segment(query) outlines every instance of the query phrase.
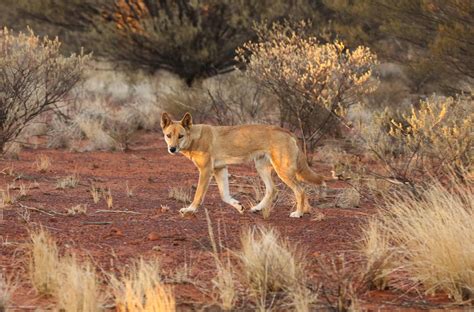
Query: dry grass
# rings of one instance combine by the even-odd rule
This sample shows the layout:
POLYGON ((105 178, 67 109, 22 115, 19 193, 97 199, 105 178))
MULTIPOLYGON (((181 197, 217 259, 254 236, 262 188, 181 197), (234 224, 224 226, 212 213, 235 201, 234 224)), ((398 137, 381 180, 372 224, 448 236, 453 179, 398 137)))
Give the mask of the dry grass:
POLYGON ((389 239, 382 229, 380 223, 376 220, 371 220, 363 232, 363 236, 361 246, 361 251, 366 261, 366 272, 367 280, 369 284, 368 287, 372 289, 384 290, 388 285, 388 275, 396 268, 395 259, 395 250, 390 246, 389 239))
POLYGON ((359 191, 353 187, 349 187, 351 188, 346 188, 341 191, 336 197, 336 199, 335 206, 338 207, 346 209, 349 208, 356 208, 360 206, 361 196, 359 191))
POLYGON ((41 154, 36 158, 35 164, 36 168, 36 170, 39 172, 44 173, 51 167, 51 163, 50 159, 47 155, 41 154))
POLYGON ((236 301, 238 297, 238 292, 236 288, 236 282, 234 274, 234 270, 229 258, 226 262, 219 259, 216 259, 216 264, 217 272, 216 276, 212 279, 212 283, 219 297, 217 301, 219 305, 223 310, 228 311, 233 309, 235 305, 236 301))
POLYGON ((100 188, 96 187, 93 185, 91 185, 90 193, 92 197, 94 203, 96 204, 100 201, 102 192, 100 188))
POLYGON ((160 274, 160 266, 158 262, 154 261, 147 261, 140 259, 130 267, 128 272, 122 274, 119 280, 116 276, 111 276, 112 295, 113 295, 117 311, 129 312, 168 311, 172 312, 175 311, 175 300, 170 290, 162 284, 160 274))
POLYGON ((129 183, 127 180, 125 184, 125 189, 127 197, 132 198, 134 194, 134 189, 136 188, 130 188, 129 183))
POLYGON ((57 293, 59 287, 60 273, 58 270, 60 263, 58 249, 55 243, 49 234, 42 229, 30 233, 31 240, 30 249, 30 257, 29 270, 31 281, 34 287, 40 294, 51 295, 57 293))
MULTIPOLYGON (((366 231, 366 240, 364 247, 369 259, 376 259, 381 256, 373 251, 378 250, 383 254, 394 254, 386 251, 391 248, 397 253, 396 259, 388 261, 390 267, 405 272, 409 277, 411 281, 399 281, 415 287, 423 287, 426 293, 433 293, 437 291, 444 291, 457 301, 474 299, 474 250, 468 246, 474 246, 474 194, 472 186, 453 183, 455 185, 448 189, 436 183, 416 197, 408 193, 389 195, 386 199, 386 209, 370 226, 366 231)), ((382 276, 387 274, 381 272, 382 276)))
POLYGON ((82 215, 80 214, 85 215, 87 212, 87 204, 79 204, 66 209, 66 214, 69 216, 82 215))
POLYGON ((17 285, 16 281, 11 278, 7 277, 3 276, 5 275, 0 274, 0 311, 4 312, 5 311, 9 311, 8 307, 10 303, 11 297, 17 286, 17 285))
POLYGON ((205 209, 206 218, 208 227, 208 232, 213 251, 212 254, 215 261, 217 272, 216 276, 212 280, 214 288, 217 292, 218 299, 215 301, 223 310, 228 311, 233 309, 238 298, 237 281, 235 280, 234 269, 229 257, 223 261, 219 255, 211 220, 207 209, 205 209))
POLYGON ((104 195, 104 197, 106 201, 107 206, 109 209, 113 208, 113 198, 110 188, 108 188, 108 190, 104 195))
POLYGON ((60 257, 58 251, 56 244, 48 233, 41 229, 31 233, 30 256, 30 277, 33 285, 40 294, 47 295, 52 295, 57 300, 57 304, 60 311, 71 312, 91 312, 100 310, 103 302, 103 298, 100 291, 99 282, 94 269, 90 262, 80 265, 73 256, 60 257))
POLYGON ((15 198, 11 192, 11 185, 9 184, 7 184, 6 188, 0 190, 1 194, 1 202, 2 206, 5 206, 13 204, 15 202, 15 198))
POLYGON ((61 260, 59 269, 61 276, 59 290, 54 294, 57 299, 57 305, 60 311, 69 312, 91 312, 100 311, 104 300, 101 294, 100 288, 100 284, 95 271, 95 268, 88 262, 82 265, 78 263, 74 257, 69 256, 61 260))
POLYGON ((180 187, 173 187, 169 189, 168 194, 168 198, 176 200, 185 204, 191 203, 191 197, 192 199, 191 193, 192 193, 190 188, 180 187))
POLYGON ((79 184, 80 180, 78 175, 77 174, 73 174, 59 179, 58 180, 56 184, 56 188, 59 189, 74 188, 79 184))
POLYGON ((284 301, 298 311, 309 311, 309 306, 314 299, 306 287, 305 258, 292 246, 286 241, 280 238, 275 231, 262 228, 249 230, 243 233, 241 240, 242 244, 242 250, 237 254, 241 262, 241 267, 244 275, 245 283, 256 303, 257 309, 262 311, 272 307, 275 303, 277 297, 282 298, 278 305, 282 305, 284 301))

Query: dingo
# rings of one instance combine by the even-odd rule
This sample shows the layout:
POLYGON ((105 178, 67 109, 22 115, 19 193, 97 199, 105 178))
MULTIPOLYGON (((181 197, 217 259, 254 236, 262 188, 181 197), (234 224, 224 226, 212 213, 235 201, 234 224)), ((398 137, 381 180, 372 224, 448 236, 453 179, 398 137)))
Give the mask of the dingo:
MULTIPOLYGON (((239 212, 243 213, 243 207, 240 202, 230 195, 227 166, 254 160, 256 168, 264 183, 266 188, 265 194, 260 203, 250 209, 253 213, 259 211, 270 205, 275 192, 272 177, 272 167, 283 182, 292 189, 296 198, 296 211, 291 213, 290 217, 301 217, 311 209, 304 191, 301 181, 317 184, 323 183, 326 179, 314 173, 309 167, 305 156, 299 147, 296 137, 285 129, 276 126, 266 125, 216 126, 201 124, 193 125, 191 115, 187 112, 181 121, 173 121, 167 113, 163 113, 161 117, 161 125, 168 148, 169 153, 174 154, 181 153, 194 162, 199 171, 199 180, 194 199, 189 207, 180 209, 181 213, 195 212, 202 202, 208 188, 211 178, 215 177, 222 200, 236 208, 239 212)), ((324 217, 320 212, 318 217, 324 217)))

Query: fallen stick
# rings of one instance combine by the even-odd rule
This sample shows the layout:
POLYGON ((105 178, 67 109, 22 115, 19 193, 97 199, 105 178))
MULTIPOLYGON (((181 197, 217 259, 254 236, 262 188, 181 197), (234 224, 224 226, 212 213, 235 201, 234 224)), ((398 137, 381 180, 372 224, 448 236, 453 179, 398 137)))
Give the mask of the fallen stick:
POLYGON ((113 222, 107 221, 86 221, 81 223, 84 225, 106 225, 113 224, 113 222))
POLYGON ((50 216, 55 216, 57 215, 64 216, 67 214, 56 212, 52 210, 47 211, 47 210, 40 208, 33 207, 24 205, 20 203, 20 207, 30 210, 35 211, 46 214, 50 216))
POLYGON ((120 210, 96 210, 96 213, 118 213, 135 214, 142 214, 142 213, 134 211, 120 210))

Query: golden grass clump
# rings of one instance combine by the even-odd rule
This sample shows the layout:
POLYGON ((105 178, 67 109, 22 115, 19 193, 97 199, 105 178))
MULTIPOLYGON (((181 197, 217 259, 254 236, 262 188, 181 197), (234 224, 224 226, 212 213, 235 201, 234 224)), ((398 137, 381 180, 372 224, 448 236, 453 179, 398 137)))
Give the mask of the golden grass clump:
POLYGON ((54 295, 57 299, 57 304, 60 310, 66 312, 92 312, 99 311, 103 303, 103 298, 100 289, 100 284, 94 267, 88 262, 82 265, 78 263, 74 257, 69 256, 60 260, 60 267, 57 269, 60 273, 59 289, 54 295))
POLYGON ((275 297, 278 294, 285 298, 287 304, 291 305, 298 311, 309 311, 309 306, 313 299, 306 286, 305 260, 302 254, 297 251, 295 247, 290 245, 290 243, 280 238, 274 230, 270 229, 259 228, 257 229, 250 229, 243 233, 241 240, 242 246, 242 250, 238 253, 244 277, 244 283, 248 288, 252 297, 255 299, 258 309, 264 310, 274 303, 275 297))
POLYGON ((111 276, 112 293, 115 301, 117 311, 124 312, 158 312, 167 311, 172 312, 176 310, 174 297, 169 288, 162 284, 160 274, 160 266, 158 262, 154 261, 147 261, 140 259, 130 267, 128 273, 125 273, 119 278, 111 276))
POLYGON ((62 311, 69 312, 91 312, 100 310, 103 302, 103 298, 100 290, 98 278, 92 265, 88 261, 84 264, 79 264, 73 256, 60 257, 56 243, 46 231, 41 229, 31 233, 30 255, 30 275, 32 284, 39 293, 45 295, 51 295, 56 299, 58 308, 62 311))
POLYGON ((40 230, 32 232, 30 235, 31 242, 30 249, 30 260, 29 269, 31 281, 34 287, 40 294, 49 295, 56 293, 59 287, 60 275, 58 268, 59 268, 59 253, 56 244, 49 234, 41 228, 40 230))
POLYGON ((474 299, 474 248, 474 212, 474 193, 471 186, 455 183, 452 187, 448 188, 437 182, 425 190, 417 197, 409 193, 387 195, 386 200, 386 210, 379 215, 377 219, 371 222, 365 232, 365 241, 363 247, 370 264, 376 261, 381 262, 380 258, 390 258, 385 261, 384 269, 377 274, 378 281, 389 272, 395 270, 406 273, 410 280, 410 284, 422 287, 426 293, 432 294, 438 291, 444 291, 457 302, 474 299))

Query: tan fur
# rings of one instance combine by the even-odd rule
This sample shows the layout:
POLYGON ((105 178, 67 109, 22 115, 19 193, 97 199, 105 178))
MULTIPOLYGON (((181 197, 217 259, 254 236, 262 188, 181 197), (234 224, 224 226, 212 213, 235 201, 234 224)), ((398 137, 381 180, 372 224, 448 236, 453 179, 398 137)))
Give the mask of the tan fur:
POLYGON ((297 138, 288 131, 279 127, 267 125, 215 126, 201 124, 193 125, 191 116, 188 112, 181 121, 172 121, 167 113, 162 113, 161 124, 168 150, 172 154, 181 153, 194 162, 200 173, 199 180, 194 199, 189 207, 181 209, 180 213, 194 212, 201 205, 212 176, 215 177, 223 201, 230 204, 242 213, 244 208, 238 201, 230 196, 229 190, 227 166, 246 162, 254 161, 258 172, 265 184, 266 188, 265 196, 259 204, 250 209, 254 212, 259 211, 271 204, 272 199, 275 192, 271 175, 273 168, 281 180, 291 188, 295 194, 297 205, 296 210, 289 215, 293 217, 300 217, 311 210, 301 182, 320 184, 327 180, 331 180, 316 174, 308 165, 306 157, 299 147, 297 138))

